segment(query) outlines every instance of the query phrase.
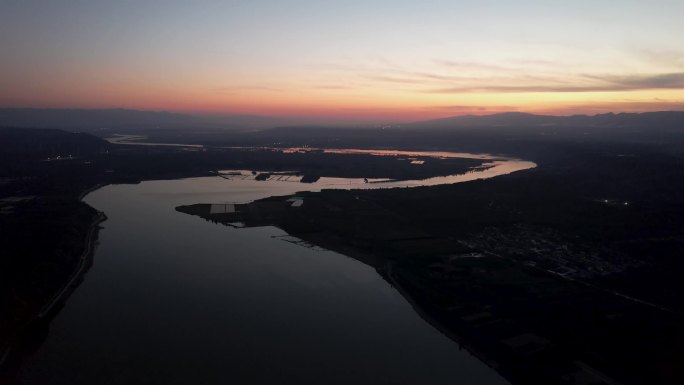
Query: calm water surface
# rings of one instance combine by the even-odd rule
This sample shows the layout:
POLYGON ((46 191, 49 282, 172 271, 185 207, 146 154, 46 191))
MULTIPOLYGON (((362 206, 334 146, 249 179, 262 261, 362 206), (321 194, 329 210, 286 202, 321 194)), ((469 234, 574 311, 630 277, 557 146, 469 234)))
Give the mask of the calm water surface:
POLYGON ((109 185, 88 195, 85 201, 110 217, 103 225, 93 267, 52 324, 49 337, 19 374, 24 384, 394 384, 506 384, 500 376, 421 319, 404 299, 370 267, 335 252, 308 249, 273 237, 285 234, 275 227, 235 229, 213 224, 202 219, 176 212, 175 206, 203 202, 245 202, 269 196, 292 193, 307 187, 299 183, 259 182, 252 180, 227 180, 215 177, 165 181, 150 181, 135 185, 109 185))

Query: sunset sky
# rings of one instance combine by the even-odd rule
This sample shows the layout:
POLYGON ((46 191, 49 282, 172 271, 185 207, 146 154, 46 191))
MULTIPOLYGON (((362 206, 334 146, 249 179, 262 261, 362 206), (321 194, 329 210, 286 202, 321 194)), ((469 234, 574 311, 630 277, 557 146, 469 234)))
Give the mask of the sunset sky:
POLYGON ((592 113, 616 111, 684 110, 684 1, 553 1, 279 1, 70 1, 2 0, 0 8, 0 107, 57 107, 100 108, 117 107, 199 113, 306 117, 366 121, 406 121, 455 115, 518 111, 557 114, 592 113))

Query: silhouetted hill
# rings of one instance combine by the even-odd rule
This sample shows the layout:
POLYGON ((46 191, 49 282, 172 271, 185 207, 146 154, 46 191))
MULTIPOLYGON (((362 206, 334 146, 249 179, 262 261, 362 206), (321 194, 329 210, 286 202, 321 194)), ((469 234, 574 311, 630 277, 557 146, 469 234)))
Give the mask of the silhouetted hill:
POLYGON ((85 133, 75 133, 53 129, 38 129, 8 128, 0 127, 0 159, 18 157, 14 161, 42 159, 47 157, 64 156, 71 156, 76 157, 96 154, 108 149, 111 145, 107 141, 85 133))

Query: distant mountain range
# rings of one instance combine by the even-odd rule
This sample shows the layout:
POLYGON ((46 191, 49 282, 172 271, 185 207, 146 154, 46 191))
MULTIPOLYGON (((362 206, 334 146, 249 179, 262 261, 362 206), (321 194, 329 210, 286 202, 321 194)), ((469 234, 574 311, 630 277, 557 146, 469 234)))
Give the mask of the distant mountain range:
POLYGON ((198 118, 177 113, 145 111, 122 109, 45 109, 23 108, 0 109, 0 125, 18 127, 57 128, 72 130, 87 130, 127 128, 143 128, 147 129, 160 127, 171 128, 181 128, 195 126, 206 123, 198 118))
MULTIPOLYGON (((177 129, 260 129, 291 125, 293 120, 270 117, 243 115, 238 116, 206 117, 178 113, 121 109, 47 109, 25 108, 0 108, 0 126, 44 128, 59 128, 72 131, 125 130, 177 129)), ((404 128, 448 129, 465 128, 639 128, 659 127, 661 129, 684 129, 684 111, 664 111, 660 112, 630 113, 611 113, 592 115, 555 116, 513 112, 508 112, 489 115, 474 115, 458 116, 417 122, 400 125, 404 128)))
POLYGON ((573 128, 645 128, 656 126, 663 128, 684 128, 684 111, 664 111, 660 112, 630 113, 609 113, 593 115, 580 115, 564 116, 540 115, 518 112, 508 112, 489 115, 474 115, 458 116, 412 123, 403 127, 428 128, 491 128, 498 127, 513 128, 517 127, 524 128, 562 127, 573 128))
POLYGON ((79 130, 91 132, 101 130, 123 130, 178 129, 238 129, 269 128, 285 123, 277 118, 245 115, 238 115, 215 117, 204 117, 186 114, 158 111, 148 111, 125 109, 50 109, 28 108, 0 108, 0 126, 43 128, 58 128, 72 131, 79 130))

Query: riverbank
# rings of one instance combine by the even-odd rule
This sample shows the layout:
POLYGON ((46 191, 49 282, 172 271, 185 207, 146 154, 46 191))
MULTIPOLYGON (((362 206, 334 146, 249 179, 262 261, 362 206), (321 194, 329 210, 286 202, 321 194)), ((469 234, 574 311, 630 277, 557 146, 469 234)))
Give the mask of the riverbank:
POLYGON ((98 211, 97 216, 90 225, 90 228, 85 240, 84 250, 79 259, 78 265, 71 277, 65 284, 39 312, 36 318, 43 318, 49 315, 56 305, 64 302, 77 286, 76 281, 82 279, 86 270, 92 264, 91 260, 94 254, 97 237, 100 226, 99 225, 107 219, 105 214, 98 211))
MULTIPOLYGON (((624 270, 634 277, 644 263, 644 256, 657 251, 675 260, 681 248, 671 246, 681 229, 681 209, 670 209, 668 202, 635 204, 634 191, 624 190, 629 205, 610 205, 586 197, 605 195, 607 186, 597 177, 604 170, 615 170, 630 159, 600 154, 587 163, 585 153, 569 166, 566 162, 504 176, 461 184, 401 189, 357 190, 326 190, 265 199, 246 205, 235 205, 233 213, 211 213, 210 205, 179 206, 176 210, 221 223, 241 222, 245 227, 276 226, 309 244, 336 251, 375 267, 382 276, 387 265, 392 267, 388 279, 427 320, 516 384, 557 384, 588 379, 595 382, 634 384, 653 383, 676 384, 683 375, 678 356, 684 324, 680 316, 615 295, 605 286, 586 286, 568 278, 603 282, 620 277, 624 270), (624 250, 624 243, 653 244, 663 239, 661 249, 624 250), (628 338, 634 349, 621 349, 628 338), (653 238, 655 230, 670 237, 653 238), (632 333, 637 324, 640 332, 632 333)), ((631 177, 621 176, 613 182, 628 185, 631 177)), ((650 295, 645 289, 629 298, 650 295)), ((651 301, 664 301, 662 296, 651 301)))
MULTIPOLYGON (((10 380, 2 377, 11 377, 10 373, 19 367, 27 350, 31 350, 36 338, 40 339, 51 320, 59 311, 68 298, 78 286, 92 264, 92 260, 96 246, 100 224, 107 219, 105 214, 92 208, 83 202, 83 198, 89 193, 103 186, 99 184, 84 190, 79 194, 78 203, 86 206, 92 210, 92 215, 89 224, 85 226, 85 233, 78 246, 75 242, 72 247, 76 247, 82 250, 76 259, 75 266, 62 284, 57 287, 54 293, 41 305, 34 303, 30 305, 30 309, 35 309, 25 314, 13 327, 14 331, 6 337, 6 341, 0 352, 0 384, 10 380)), ((77 254, 77 251, 62 250, 66 256, 77 254)))
MULTIPOLYGON (((65 280, 46 301, 39 305, 33 299, 31 303, 26 303, 31 307, 26 309, 25 314, 12 328, 14 331, 7 335, 4 346, 0 350, 0 383, 12 382, 12 373, 20 367, 25 357, 30 355, 44 337, 47 329, 52 319, 66 302, 71 294, 75 291, 93 263, 93 257, 96 247, 100 224, 106 220, 107 216, 103 213, 93 209, 93 216, 86 228, 86 232, 80 242, 79 249, 82 250, 76 259, 76 264, 65 280)), ((82 192, 81 198, 89 192, 99 188, 95 187, 82 192)), ((70 252, 65 250, 66 255, 78 253, 76 251, 70 252)), ((79 203, 85 205, 80 198, 79 203)))

